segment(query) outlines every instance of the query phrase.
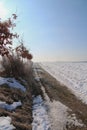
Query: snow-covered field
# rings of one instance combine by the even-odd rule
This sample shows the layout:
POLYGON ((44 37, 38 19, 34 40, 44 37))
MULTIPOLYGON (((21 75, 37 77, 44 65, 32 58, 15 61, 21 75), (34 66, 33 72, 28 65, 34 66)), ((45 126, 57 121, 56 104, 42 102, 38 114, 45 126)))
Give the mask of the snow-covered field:
POLYGON ((72 90, 72 92, 84 102, 87 104, 87 62, 82 62, 84 63, 80 62, 43 62, 45 63, 40 63, 40 66, 46 70, 48 72, 59 81, 61 81, 59 82, 65 85, 71 90, 72 90))

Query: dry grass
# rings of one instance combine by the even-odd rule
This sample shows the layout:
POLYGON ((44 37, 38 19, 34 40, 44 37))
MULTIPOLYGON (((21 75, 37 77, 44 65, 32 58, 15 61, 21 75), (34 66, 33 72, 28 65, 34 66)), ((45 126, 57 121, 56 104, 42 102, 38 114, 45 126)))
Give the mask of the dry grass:
POLYGON ((32 93, 31 91, 32 95, 36 96, 41 95, 44 100, 44 96, 40 85, 36 79, 35 78, 35 72, 33 70, 33 74, 31 75, 33 75, 32 80, 32 85, 31 89, 32 93))
POLYGON ((0 99, 1 101, 5 101, 5 102, 10 104, 14 102, 15 101, 19 101, 19 99, 22 103, 22 106, 17 108, 15 109, 17 110, 12 111, 8 111, 0 108, 0 116, 10 116, 12 119, 12 123, 16 128, 18 130, 31 130, 32 116, 32 99, 31 92, 29 91, 25 92, 25 93, 15 88, 11 88, 6 84, 2 84, 4 85, 0 85, 0 99))
POLYGON ((23 61, 16 56, 13 55, 11 58, 12 59, 6 58, 8 57, 3 57, 3 58, 2 62, 1 62, 4 69, 4 71, 2 72, 0 72, 0 76, 9 77, 15 77, 17 79, 20 77, 24 79, 28 79, 28 82, 31 83, 31 79, 32 75, 31 77, 32 73, 32 63, 33 65, 32 61, 28 60, 28 61, 24 63, 23 61))
POLYGON ((14 122, 13 121, 13 125, 17 127, 15 128, 18 130, 32 130, 32 129, 31 125, 26 124, 28 125, 22 123, 14 122))
POLYGON ((22 102, 22 106, 16 108, 16 110, 12 111, 8 111, 0 108, 0 116, 10 116, 12 119, 12 123, 16 128, 18 130, 32 130, 32 126, 31 124, 33 119, 32 118, 32 96, 31 91, 33 87, 32 88, 33 83, 31 82, 33 82, 32 73, 32 63, 33 62, 29 61, 26 63, 24 63, 20 60, 16 58, 13 58, 12 62, 11 63, 7 60, 9 59, 3 59, 3 63, 2 63, 5 70, 4 72, 0 72, 0 76, 5 77, 15 77, 16 81, 17 79, 19 83, 20 81, 20 84, 24 85, 24 87, 26 87, 27 92, 23 92, 19 89, 14 88, 10 88, 7 84, 0 85, 0 101, 3 101, 9 104, 12 104, 14 102, 20 101, 22 102), (24 79, 25 81, 25 82, 23 81, 24 79))
POLYGON ((20 101, 18 100, 24 101, 24 100, 26 96, 27 95, 18 89, 9 87, 8 84, 2 84, 4 85, 0 85, 0 100, 4 101, 10 104, 15 101, 20 101))
POLYGON ((73 94, 72 93, 66 86, 60 84, 60 82, 59 82, 49 74, 45 71, 43 69, 43 73, 38 72, 40 73, 39 74, 42 78, 41 77, 41 82, 45 88, 46 91, 51 100, 57 100, 61 102, 67 106, 72 110, 72 113, 75 113, 77 118, 77 119, 81 119, 82 121, 86 126, 86 128, 82 128, 74 127, 70 129, 67 130, 87 130, 87 105, 83 103, 82 102, 81 100, 77 99, 77 97, 73 94))
POLYGON ((18 77, 24 75, 24 65, 22 61, 18 58, 14 56, 10 57, 12 58, 10 59, 4 56, 2 61, 2 65, 5 71, 5 76, 12 77, 13 76, 14 77, 18 77))

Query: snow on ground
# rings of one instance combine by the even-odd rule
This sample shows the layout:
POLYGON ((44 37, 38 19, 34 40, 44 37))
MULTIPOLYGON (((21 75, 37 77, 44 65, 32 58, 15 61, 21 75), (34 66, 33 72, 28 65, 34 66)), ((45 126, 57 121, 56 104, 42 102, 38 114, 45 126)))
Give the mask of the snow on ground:
POLYGON ((72 115, 70 116, 68 115, 68 111, 71 111, 68 107, 61 103, 61 102, 53 100, 52 103, 50 100, 48 96, 45 91, 44 87, 42 85, 42 90, 44 94, 45 100, 46 100, 45 104, 48 109, 48 114, 50 118, 51 128, 51 130, 55 130, 53 129, 58 130, 67 130, 66 127, 67 122, 68 122, 68 126, 72 127, 73 126, 78 126, 82 127, 83 126, 82 122, 80 123, 76 118, 75 113, 72 117, 72 115))
POLYGON ((71 62, 73 63, 69 62, 64 62, 66 63, 62 62, 43 62, 45 63, 40 63, 40 64, 42 67, 43 68, 54 77, 61 83, 65 85, 75 93, 75 95, 85 102, 87 105, 87 64, 85 61, 84 63, 80 62, 82 63, 78 62, 79 63, 71 62))
POLYGON ((2 108, 10 111, 14 110, 18 107, 22 105, 21 101, 17 102, 13 102, 13 104, 10 104, 10 105, 5 102, 0 101, 0 108, 2 108))
POLYGON ((25 92, 26 90, 26 88, 22 85, 14 78, 6 78, 0 77, 0 85, 5 84, 5 83, 9 85, 11 87, 20 89, 25 92))
POLYGON ((48 109, 48 113, 50 120, 51 126, 51 130, 64 130, 65 129, 66 130, 67 114, 69 114, 67 112, 68 108, 64 105, 58 101, 53 100, 53 102, 51 102, 48 96, 45 91, 44 87, 42 85, 42 90, 44 94, 45 99, 45 101, 46 99, 45 104, 48 109))
POLYGON ((4 117, 0 117, 0 130, 14 130, 15 128, 11 123, 11 119, 8 115, 7 117, 2 116, 4 117))
POLYGON ((68 125, 68 128, 70 128, 74 126, 79 126, 80 128, 84 126, 85 128, 85 126, 82 122, 82 120, 80 120, 78 121, 75 114, 72 114, 68 116, 67 120, 66 125, 68 125))
POLYGON ((41 96, 40 95, 36 97, 34 97, 33 102, 33 117, 32 130, 50 130, 50 125, 48 116, 46 110, 46 106, 45 108, 44 102, 41 96))
POLYGON ((76 118, 75 113, 73 116, 69 116, 68 113, 68 111, 72 111, 69 108, 58 101, 53 100, 52 103, 50 100, 48 96, 45 91, 45 90, 40 81, 40 78, 37 73, 38 70, 39 69, 35 70, 37 69, 34 69, 35 75, 35 80, 37 80, 37 81, 40 85, 44 95, 45 101, 44 100, 44 104, 43 106, 43 102, 41 97, 39 97, 39 96, 34 99, 34 101, 33 101, 36 106, 34 106, 35 108, 33 110, 33 116, 34 120, 33 123, 34 121, 33 126, 33 130, 67 130, 66 127, 67 122, 69 123, 67 124, 73 126, 78 126, 82 127, 83 125, 83 124, 79 122, 76 118), (47 128, 46 125, 48 123, 49 129, 45 129, 47 128), (44 120, 42 119, 44 113, 45 117, 44 119, 46 119, 44 120), (47 112, 44 111, 44 106, 45 105, 45 110, 47 110, 47 112), (48 113, 48 117, 47 115, 48 113), (48 121, 46 122, 44 121, 48 121))
POLYGON ((58 130, 64 130, 62 129, 66 128, 66 124, 67 114, 67 110, 68 108, 64 105, 58 101, 53 100, 53 102, 51 102, 48 96, 45 91, 44 87, 41 85, 42 86, 42 90, 44 94, 45 100, 46 100, 45 105, 47 106, 48 110, 48 114, 50 118, 51 128, 51 130, 55 130, 53 129, 58 130))
MULTIPOLYGON (((33 117, 32 130, 50 130, 50 124, 49 119, 45 105, 45 103, 42 98, 40 94, 39 96, 35 97, 34 96, 33 103, 33 117)), ((37 80, 39 82, 40 81, 36 71, 36 69, 34 69, 35 75, 35 80, 37 80)))

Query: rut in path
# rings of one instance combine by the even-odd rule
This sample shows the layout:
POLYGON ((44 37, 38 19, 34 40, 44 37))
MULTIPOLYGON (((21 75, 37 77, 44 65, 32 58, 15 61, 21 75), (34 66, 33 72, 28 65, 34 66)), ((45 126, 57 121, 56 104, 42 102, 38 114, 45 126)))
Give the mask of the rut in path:
MULTIPOLYGON (((38 96, 33 98, 33 117, 32 130, 51 130, 50 125, 49 116, 48 118, 47 109, 45 103, 41 96, 42 95, 38 95, 38 96)), ((41 86, 41 84, 40 79, 38 75, 37 70, 38 69, 34 68, 35 79, 37 80, 39 85, 41 86)), ((44 91, 43 92, 44 94, 44 91)))
POLYGON ((48 118, 50 123, 51 128, 47 129, 40 129, 43 130, 64 130, 65 129, 66 130, 66 120, 67 112, 66 114, 67 107, 60 103, 61 102, 55 101, 55 100, 51 102, 50 99, 45 91, 45 89, 43 85, 41 83, 40 78, 41 78, 39 74, 39 70, 40 72, 41 70, 38 65, 35 65, 34 68, 35 78, 37 81, 39 85, 40 87, 41 85, 41 89, 43 93, 45 99, 44 104, 47 109, 48 118))

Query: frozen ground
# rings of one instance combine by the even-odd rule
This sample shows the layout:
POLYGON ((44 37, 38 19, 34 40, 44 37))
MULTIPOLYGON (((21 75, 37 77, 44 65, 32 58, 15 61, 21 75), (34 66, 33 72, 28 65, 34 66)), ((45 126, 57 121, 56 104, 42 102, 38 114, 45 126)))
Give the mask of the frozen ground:
POLYGON ((87 104, 87 65, 86 61, 85 63, 80 62, 82 63, 78 62, 80 63, 71 62, 73 63, 69 62, 70 63, 66 62, 67 63, 61 62, 43 62, 45 63, 40 63, 40 64, 42 67, 43 68, 48 72, 59 81, 61 81, 59 82, 65 85, 75 93, 75 95, 81 99, 83 99, 81 100, 87 104))

